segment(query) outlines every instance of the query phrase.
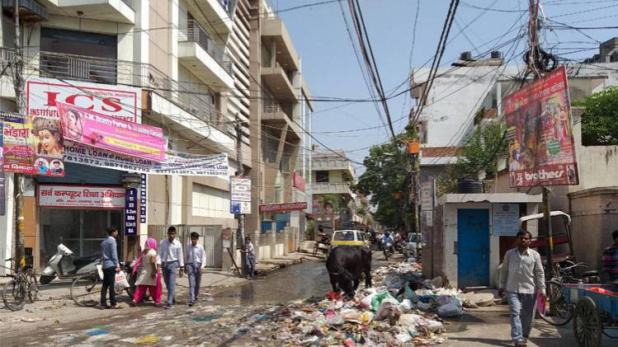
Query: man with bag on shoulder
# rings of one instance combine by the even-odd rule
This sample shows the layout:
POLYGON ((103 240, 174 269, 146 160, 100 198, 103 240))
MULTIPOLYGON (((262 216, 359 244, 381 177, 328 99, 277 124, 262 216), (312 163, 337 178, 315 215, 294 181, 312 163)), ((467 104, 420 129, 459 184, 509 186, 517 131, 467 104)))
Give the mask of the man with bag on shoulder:
POLYGON ((119 307, 116 300, 114 286, 115 288, 115 274, 121 270, 118 258, 116 238, 118 235, 118 229, 115 227, 111 227, 107 229, 108 236, 101 244, 103 280, 100 303, 100 309, 107 309, 111 308, 115 309, 119 307), (108 290, 109 292, 110 305, 107 305, 106 298, 108 290))
POLYGON ((502 296, 506 292, 506 296, 510 306, 511 328, 511 336, 515 346, 527 346, 527 339, 531 331, 534 312, 534 307, 536 300, 536 293, 540 293, 545 297, 545 280, 544 271, 541 258, 538 252, 529 248, 532 236, 527 230, 522 230, 517 233, 517 247, 508 250, 505 254, 499 282, 499 295, 502 296))

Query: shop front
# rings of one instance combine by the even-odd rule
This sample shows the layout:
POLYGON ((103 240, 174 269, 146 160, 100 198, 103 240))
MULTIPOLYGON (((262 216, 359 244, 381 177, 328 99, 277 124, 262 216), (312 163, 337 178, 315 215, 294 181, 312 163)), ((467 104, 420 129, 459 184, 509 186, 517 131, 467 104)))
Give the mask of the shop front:
MULTIPOLYGON (((57 246, 61 243, 73 251, 76 256, 88 256, 100 253, 100 244, 107 236, 106 229, 113 226, 119 228, 120 235, 124 235, 126 201, 125 196, 126 189, 123 185, 123 177, 126 173, 121 171, 98 168, 77 164, 67 163, 66 176, 58 178, 37 177, 35 194, 36 204, 36 213, 38 217, 38 233, 40 257, 40 265, 44 266, 47 260, 56 253, 57 246)), ((119 237, 118 241, 119 245, 119 255, 122 249, 123 237, 119 237)))

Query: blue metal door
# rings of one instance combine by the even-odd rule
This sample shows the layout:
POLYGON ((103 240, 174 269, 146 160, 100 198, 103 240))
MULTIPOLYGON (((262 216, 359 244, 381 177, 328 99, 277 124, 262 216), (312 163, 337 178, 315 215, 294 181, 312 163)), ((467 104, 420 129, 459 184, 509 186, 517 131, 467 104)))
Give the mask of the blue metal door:
POLYGON ((458 287, 462 288, 474 286, 485 286, 489 285, 489 213, 487 209, 458 209, 457 229, 458 237, 457 251, 458 265, 458 287))

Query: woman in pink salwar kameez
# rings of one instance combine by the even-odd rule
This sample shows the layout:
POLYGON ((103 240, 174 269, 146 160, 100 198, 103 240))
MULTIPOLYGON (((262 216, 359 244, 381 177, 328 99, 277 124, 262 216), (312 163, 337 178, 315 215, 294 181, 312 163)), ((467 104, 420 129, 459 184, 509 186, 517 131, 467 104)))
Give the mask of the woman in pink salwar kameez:
POLYGON ((134 265, 132 273, 137 274, 136 288, 132 302, 132 306, 140 303, 147 290, 154 301, 156 305, 160 305, 162 296, 162 286, 161 275, 158 262, 157 261, 157 241, 149 237, 146 241, 144 249, 134 265))

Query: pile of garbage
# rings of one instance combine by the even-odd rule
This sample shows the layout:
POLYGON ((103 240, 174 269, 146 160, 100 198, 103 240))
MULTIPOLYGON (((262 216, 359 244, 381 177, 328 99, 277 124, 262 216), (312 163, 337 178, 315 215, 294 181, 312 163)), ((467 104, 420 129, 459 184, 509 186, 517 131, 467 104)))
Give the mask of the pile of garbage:
POLYGON ((412 261, 379 268, 373 272, 375 288, 358 289, 354 300, 346 300, 337 293, 330 292, 326 298, 315 297, 305 301, 292 302, 286 306, 275 308, 254 317, 250 333, 253 338, 261 342, 276 342, 285 345, 322 346, 340 345, 349 347, 359 345, 395 346, 404 345, 429 345, 442 343, 447 339, 443 334, 445 330, 442 318, 460 316, 463 311, 462 293, 456 290, 438 287, 434 284, 440 280, 426 280, 422 278, 420 266, 412 261))

